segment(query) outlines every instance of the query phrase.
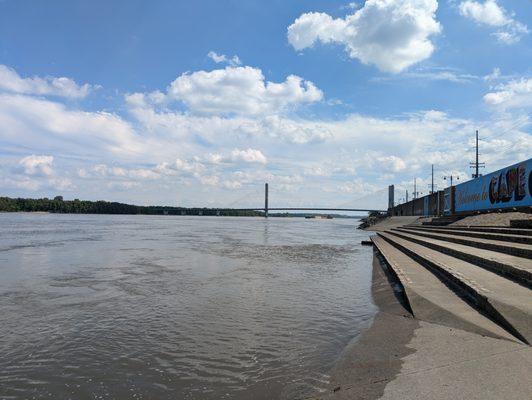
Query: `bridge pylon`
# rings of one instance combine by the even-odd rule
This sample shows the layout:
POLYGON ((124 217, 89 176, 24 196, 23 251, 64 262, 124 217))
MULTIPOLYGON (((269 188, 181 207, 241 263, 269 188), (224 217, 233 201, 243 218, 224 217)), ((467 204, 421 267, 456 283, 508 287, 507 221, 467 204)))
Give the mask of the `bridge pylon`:
POLYGON ((268 218, 268 212, 269 208, 268 203, 268 192, 269 186, 268 188, 268 183, 265 183, 265 205, 264 210, 265 214, 265 218, 268 218))

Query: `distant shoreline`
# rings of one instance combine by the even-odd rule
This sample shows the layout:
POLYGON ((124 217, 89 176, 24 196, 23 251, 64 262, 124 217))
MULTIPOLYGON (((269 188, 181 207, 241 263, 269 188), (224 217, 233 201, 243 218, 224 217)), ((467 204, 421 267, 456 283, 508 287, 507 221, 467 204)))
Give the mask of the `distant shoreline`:
MULTIPOLYGON (((233 209, 229 208, 185 207, 163 206, 140 206, 123 203, 103 201, 71 200, 64 200, 62 196, 57 196, 53 199, 45 198, 36 199, 28 198, 18 198, 0 197, 0 213, 15 212, 50 214, 79 214, 112 215, 152 215, 185 216, 210 216, 253 217, 264 217, 265 215, 263 211, 233 209)), ((269 217, 282 217, 301 218, 325 215, 318 213, 273 213, 269 212, 269 217)), ((363 216, 353 216, 338 214, 327 214, 334 218, 360 219, 363 216)))

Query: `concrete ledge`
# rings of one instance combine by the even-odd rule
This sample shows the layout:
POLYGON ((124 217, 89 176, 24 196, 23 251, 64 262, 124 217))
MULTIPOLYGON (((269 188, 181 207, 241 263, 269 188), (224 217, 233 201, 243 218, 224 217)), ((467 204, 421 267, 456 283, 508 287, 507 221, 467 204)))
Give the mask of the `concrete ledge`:
POLYGON ((476 251, 468 246, 456 246, 436 239, 424 238, 400 231, 392 231, 394 235, 443 253, 468 262, 496 273, 513 280, 532 290, 532 271, 521 266, 520 262, 524 261, 529 263, 528 259, 520 259, 520 258, 483 249, 476 251))
POLYGON ((398 231, 405 232, 415 235, 460 244, 507 254, 514 256, 532 259, 532 246, 524 244, 517 243, 513 245, 500 243, 494 240, 478 239, 455 236, 451 233, 447 234, 443 234, 402 228, 393 228, 392 231, 398 231))
POLYGON ((423 228, 428 230, 437 229, 442 229, 447 231, 462 230, 466 229, 469 231, 480 232, 499 233, 504 234, 511 235, 532 236, 532 229, 523 229, 503 227, 479 226, 469 226, 463 225, 461 226, 445 226, 441 227, 433 226, 435 227, 427 226, 423 226, 423 228))
POLYGON ((382 237, 394 246, 422 265, 433 271, 444 280, 465 293, 475 306, 484 312, 500 325, 517 338, 527 344, 532 340, 532 316, 525 310, 530 309, 524 303, 525 309, 521 309, 520 301, 526 301, 529 297, 529 290, 520 286, 490 272, 485 271, 479 275, 474 276, 476 267, 461 260, 456 260, 449 256, 440 254, 436 251, 424 248, 420 245, 398 237, 390 233, 381 233, 382 237), (503 296, 485 288, 486 284, 493 290, 500 288, 505 291, 503 296), (458 265, 462 268, 453 268, 452 265, 458 265), (515 292, 516 300, 511 298, 515 292), (513 302, 514 305, 508 304, 513 302))
POLYGON ((403 286, 414 316, 418 319, 461 329, 483 335, 511 340, 515 340, 514 336, 497 323, 482 315, 470 304, 447 287, 444 282, 407 254, 388 241, 385 233, 379 233, 379 237, 373 239, 376 246, 403 286))
POLYGON ((509 234, 485 232, 480 232, 474 231, 464 227, 462 230, 455 229, 451 230, 436 227, 434 228, 430 228, 423 226, 418 227, 410 226, 405 226, 402 228, 414 231, 423 231, 430 232, 441 233, 459 236, 471 237, 492 240, 507 242, 527 244, 532 245, 532 236, 509 234))

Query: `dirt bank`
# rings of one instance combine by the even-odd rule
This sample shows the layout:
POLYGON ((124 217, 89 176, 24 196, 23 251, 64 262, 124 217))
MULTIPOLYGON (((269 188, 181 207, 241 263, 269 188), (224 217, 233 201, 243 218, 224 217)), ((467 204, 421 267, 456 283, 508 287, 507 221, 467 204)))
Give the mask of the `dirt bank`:
POLYGON ((489 226, 510 227, 510 220, 532 220, 532 214, 525 213, 519 212, 508 212, 506 213, 495 213, 481 214, 467 217, 451 224, 451 226, 489 226))

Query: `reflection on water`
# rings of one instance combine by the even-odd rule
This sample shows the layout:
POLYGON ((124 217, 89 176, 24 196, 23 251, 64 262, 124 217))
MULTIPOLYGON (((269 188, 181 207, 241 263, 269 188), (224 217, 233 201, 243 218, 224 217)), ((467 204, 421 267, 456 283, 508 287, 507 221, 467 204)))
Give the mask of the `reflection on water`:
POLYGON ((0 398, 30 398, 237 399, 276 399, 297 398, 324 387, 328 381, 327 373, 346 344, 369 324, 375 310, 370 298, 371 250, 358 245, 367 234, 355 230, 355 220, 321 220, 240 218, 0 214, 0 398))

